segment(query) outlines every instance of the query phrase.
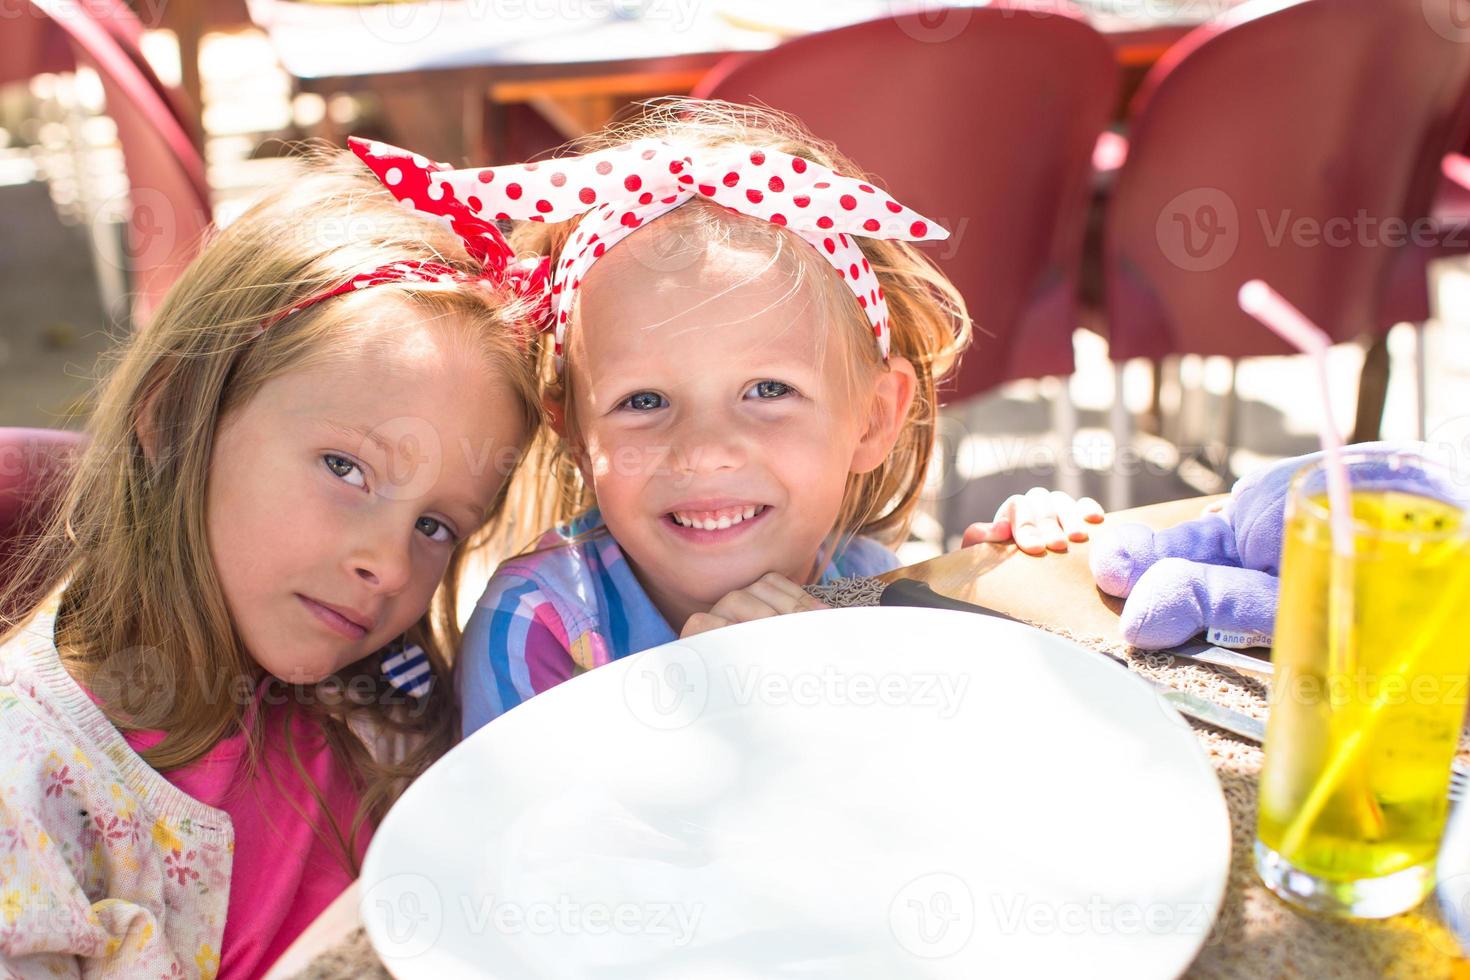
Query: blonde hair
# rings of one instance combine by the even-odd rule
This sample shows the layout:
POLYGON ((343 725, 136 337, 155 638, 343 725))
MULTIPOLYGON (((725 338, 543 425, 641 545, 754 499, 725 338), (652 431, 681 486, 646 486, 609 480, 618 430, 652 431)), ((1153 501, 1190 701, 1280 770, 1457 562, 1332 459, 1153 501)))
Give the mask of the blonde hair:
MULTIPOLYGON (((211 239, 169 292, 151 321, 114 352, 98 384, 87 445, 67 483, 59 510, 27 550, 0 599, 7 639, 59 593, 55 638, 69 672, 86 686, 150 671, 172 686, 164 699, 119 683, 102 708, 121 731, 161 727, 167 736, 142 757, 160 772, 187 766, 229 736, 249 729, 252 761, 261 758, 262 725, 247 726, 247 699, 235 693, 271 681, 249 655, 231 621, 206 540, 205 495, 213 446, 221 423, 274 377, 330 359, 357 340, 344 341, 365 304, 396 301, 414 313, 462 325, 468 347, 519 395, 524 433, 535 435, 540 419, 534 367, 524 334, 522 304, 478 285, 388 284, 326 300, 262 329, 262 324, 299 302, 362 272, 399 260, 433 260, 469 273, 477 270, 456 236, 437 221, 404 210, 350 154, 314 152, 292 177, 211 239), (147 454, 139 427, 147 428, 147 454)), ((468 553, 508 532, 506 516, 522 508, 541 521, 524 467, 504 485, 487 522, 457 546, 429 608, 406 634, 428 653, 435 680, 425 700, 400 697, 383 679, 376 654, 315 685, 289 686, 286 749, 296 771, 322 802, 289 736, 296 711, 316 719, 331 750, 349 769, 362 795, 352 826, 319 828, 355 873, 353 842, 365 821, 378 821, 407 783, 454 743, 459 728, 449 666, 460 639, 455 595, 468 553), (408 745, 398 759, 377 758, 360 733, 364 720, 380 735, 408 745)))
MULTIPOLYGON (((892 355, 910 360, 918 380, 915 396, 896 443, 885 462, 868 473, 850 475, 833 530, 839 539, 866 534, 892 546, 906 535, 923 488, 933 450, 937 420, 936 386, 955 366, 970 342, 971 326, 962 296, 931 260, 908 243, 853 236, 876 274, 889 308, 892 355)), ((717 147, 732 144, 771 147, 817 162, 845 175, 879 184, 833 146, 810 135, 794 117, 766 108, 686 98, 664 98, 640 104, 636 116, 579 140, 573 149, 583 154, 642 139, 663 139, 680 145, 717 147)), ((844 332, 857 361, 882 369, 869 323, 850 292, 834 276, 821 275, 819 296, 851 329, 844 332)), ((564 510, 577 511, 596 504, 565 439, 557 444, 549 466, 564 510)), ((577 222, 549 225, 533 222, 518 226, 511 237, 517 250, 547 255, 555 265, 577 222)), ((674 211, 709 235, 730 233, 731 223, 742 220, 715 206, 695 207, 693 202, 674 211)), ((566 379, 558 375, 545 343, 540 362, 545 395, 568 411, 567 433, 575 434, 566 379)), ((770 242, 798 241, 794 232, 751 218, 741 236, 754 235, 770 242)), ((803 259, 810 246, 802 242, 791 247, 803 259)))

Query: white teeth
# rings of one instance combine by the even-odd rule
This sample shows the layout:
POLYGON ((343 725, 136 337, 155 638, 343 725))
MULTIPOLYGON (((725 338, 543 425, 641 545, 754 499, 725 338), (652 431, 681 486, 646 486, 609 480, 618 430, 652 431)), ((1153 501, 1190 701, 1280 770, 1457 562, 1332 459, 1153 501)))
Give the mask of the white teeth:
POLYGON ((724 515, 717 519, 712 518, 700 519, 688 514, 678 512, 674 512, 670 515, 678 525, 687 527, 712 531, 727 529, 753 517, 765 508, 760 505, 746 506, 740 513, 731 515, 724 515))

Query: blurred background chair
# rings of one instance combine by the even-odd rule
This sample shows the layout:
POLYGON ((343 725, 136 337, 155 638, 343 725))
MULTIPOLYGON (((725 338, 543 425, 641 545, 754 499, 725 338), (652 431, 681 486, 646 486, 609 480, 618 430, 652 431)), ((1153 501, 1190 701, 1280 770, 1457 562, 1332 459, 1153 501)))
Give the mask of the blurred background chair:
POLYGON ((126 232, 125 255, 118 256, 111 242, 96 239, 108 232, 107 222, 93 222, 95 262, 114 263, 127 271, 132 321, 135 326, 145 324, 160 299, 195 252, 212 216, 204 163, 186 122, 179 115, 179 105, 149 68, 137 43, 142 29, 120 0, 89 0, 88 4, 61 3, 56 0, 32 0, 33 6, 65 34, 78 64, 92 68, 102 81, 108 114, 116 124, 130 187, 126 203, 126 232))
POLYGON ((1110 46, 1084 21, 1063 16, 1031 16, 1000 6, 976 9, 961 32, 938 43, 929 42, 918 15, 893 17, 797 38, 762 54, 734 56, 712 71, 694 95, 786 110, 874 174, 900 199, 950 228, 951 239, 923 247, 959 288, 977 325, 976 342, 949 391, 952 401, 972 396, 1011 379, 1070 374, 1073 364, 1071 337, 1078 315, 1078 283, 1090 153, 1114 106, 1118 69, 1110 46))
MULTIPOLYGON (((0 585, 10 586, 16 559, 58 506, 76 455, 85 447, 86 437, 79 433, 59 430, 27 428, 0 428, 0 585)), ((10 610, 0 609, 1 616, 10 610)))
MULTIPOLYGON (((950 229, 951 239, 923 247, 962 292, 975 325, 974 343, 941 396, 953 405, 1014 379, 1071 374, 1074 365, 1072 339, 1079 318, 1079 282, 1091 152, 1114 107, 1119 73, 1113 49, 1081 19, 996 6, 973 10, 963 28, 934 43, 920 15, 897 16, 800 37, 761 54, 732 56, 710 73, 694 95, 788 111, 881 180, 896 197, 950 229)), ((1056 404, 1062 453, 1069 452, 1076 420, 1063 384, 1056 404)), ((941 505, 940 522, 953 531, 960 520, 941 505)), ((1063 465, 1058 475, 1075 478, 1075 468, 1063 465)), ((944 439, 952 456, 958 437, 944 439)))
MULTIPOLYGON (((1269 273, 1293 246, 1291 220, 1350 221, 1356 208, 1428 228, 1381 265, 1370 250, 1304 246, 1288 264, 1318 284, 1312 310, 1348 342, 1334 350, 1334 391, 1350 398, 1361 365, 1359 431, 1412 436, 1414 348, 1408 331, 1393 332, 1394 385, 1387 385, 1387 324, 1430 318, 1429 417, 1438 426, 1468 413, 1460 391, 1470 390, 1470 261, 1437 261, 1469 249, 1470 184, 1463 123, 1437 127, 1456 95, 1470 107, 1470 88, 1446 47, 1470 48, 1470 0, 1223 0, 1185 4, 1079 3, 1064 17, 1055 2, 941 5, 897 16, 879 0, 720 3, 694 6, 629 4, 552 19, 510 15, 505 8, 411 0, 395 5, 251 0, 247 17, 242 0, 33 0, 0 36, 0 205, 11 225, 0 243, 0 421, 33 425, 76 424, 88 409, 80 382, 114 325, 141 321, 190 254, 212 205, 222 222, 290 170, 289 146, 302 137, 374 136, 464 165, 530 158, 655 94, 699 93, 789 109, 955 233, 928 250, 965 293, 977 326, 975 346, 943 395, 938 508, 952 531, 1025 487, 1044 482, 1101 497, 1109 475, 1126 476, 1133 501, 1165 500, 1223 485, 1230 464, 1194 434, 1236 414, 1225 404, 1239 349, 1215 358, 1196 334, 1275 342, 1234 311, 1233 274, 1269 273), (1129 412, 1148 396, 1148 361, 1163 349, 1169 377, 1182 361, 1186 396, 1161 439, 1132 430, 1129 412), (1231 261, 1212 273, 1156 260, 1185 241, 1208 262, 1227 215, 1188 190, 1225 192, 1237 218, 1231 261), (1108 312, 1118 361, 1128 355, 1126 403, 1107 354, 1108 312), (1315 34, 1272 29, 1311 7, 1315 34), (1287 220, 1280 249, 1259 244, 1262 205, 1273 237, 1287 220), (1429 274, 1443 278, 1443 309, 1430 303, 1429 274), (207 98, 208 132, 199 127, 201 104, 183 91, 207 98), (1239 268, 1248 256, 1272 260, 1271 268, 1239 268), (1279 179, 1259 201, 1244 193, 1279 179), (1124 471, 1121 451, 1143 466, 1124 471)), ((1298 396, 1295 361, 1254 355, 1240 368, 1238 467, 1307 448, 1317 409, 1298 396)))
MULTIPOLYGON (((1135 97, 1126 152, 1105 208, 1103 260, 1109 355, 1119 370, 1127 359, 1190 353, 1232 358, 1289 353, 1284 343, 1239 310, 1235 296, 1241 284, 1257 276, 1268 281, 1339 341, 1382 336, 1392 325, 1427 309, 1427 287, 1422 279, 1395 297, 1388 287, 1406 246, 1385 232, 1385 221, 1411 227, 1426 216, 1443 155, 1464 141, 1464 100, 1470 78, 1470 47, 1431 28, 1424 3, 1453 4, 1458 0, 1256 0, 1196 30, 1164 55, 1135 97)), ((1120 397, 1114 409, 1115 445, 1126 445, 1132 432, 1120 397)), ((1109 506, 1127 506, 1127 481, 1115 467, 1109 506)), ((1226 447, 1234 441, 1232 398, 1225 409, 1226 447)))

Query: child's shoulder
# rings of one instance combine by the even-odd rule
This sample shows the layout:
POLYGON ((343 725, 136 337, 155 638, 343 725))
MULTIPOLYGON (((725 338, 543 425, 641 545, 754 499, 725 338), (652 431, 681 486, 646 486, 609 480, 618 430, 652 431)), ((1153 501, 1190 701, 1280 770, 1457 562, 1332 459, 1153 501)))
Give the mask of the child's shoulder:
POLYGON ((561 608, 578 598, 587 599, 599 594, 608 567, 623 560, 616 543, 607 532, 599 512, 594 509, 543 533, 532 549, 503 561, 494 572, 478 605, 482 608, 539 599, 551 602, 564 616, 569 610, 561 608))
POLYGON ((78 734, 69 709, 76 707, 64 696, 65 687, 58 684, 64 671, 53 642, 53 615, 43 611, 18 627, 0 647, 0 730, 6 731, 9 737, 4 741, 7 761, 16 762, 25 746, 73 739, 78 734))
POLYGON ((848 540, 832 561, 828 578, 846 578, 875 576, 900 567, 901 562, 894 552, 874 539, 868 537, 856 536, 848 540))
POLYGON ((68 674, 54 643, 53 616, 43 611, 0 644, 0 770, 6 773, 0 817, 0 840, 10 854, 8 875, 28 893, 43 896, 37 903, 22 902, 10 933, 15 961, 38 969, 107 947, 103 960, 121 976, 173 967, 173 950, 218 950, 228 894, 232 832, 227 818, 176 792, 129 749, 123 737, 68 674), (133 907, 181 909, 161 934, 123 945, 110 943, 113 923, 126 920, 133 907), (113 901, 118 919, 99 920, 85 911, 102 897, 113 901), (114 873, 119 867, 132 869, 126 876, 114 873))
MULTIPOLYGON (((34 779, 44 787, 43 799, 79 801, 82 814, 117 809, 151 814, 168 822, 176 820, 203 832, 223 831, 226 840, 229 827, 218 827, 222 814, 180 793, 161 775, 147 765, 84 688, 69 673, 54 642, 54 615, 42 612, 31 619, 0 646, 0 770, 34 779)), ((119 682, 136 682, 136 677, 119 677, 119 682)))

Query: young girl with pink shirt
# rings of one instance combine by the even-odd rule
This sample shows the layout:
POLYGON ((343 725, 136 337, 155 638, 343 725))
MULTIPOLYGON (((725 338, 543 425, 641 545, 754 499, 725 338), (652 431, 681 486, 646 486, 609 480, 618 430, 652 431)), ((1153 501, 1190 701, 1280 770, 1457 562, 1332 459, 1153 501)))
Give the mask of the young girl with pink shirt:
POLYGON ((350 157, 318 162, 222 231, 182 275, 151 323, 131 336, 99 392, 88 436, 57 513, 0 600, 12 612, 0 638, 0 976, 256 978, 354 877, 373 828, 405 785, 454 742, 459 723, 446 669, 458 639, 455 593, 465 551, 496 533, 513 467, 540 420, 527 342, 546 305, 545 273, 516 263, 496 228, 465 213, 448 222, 406 212, 350 157))

